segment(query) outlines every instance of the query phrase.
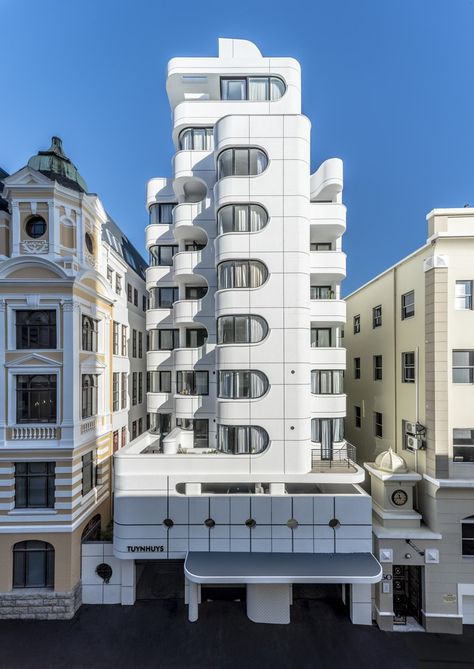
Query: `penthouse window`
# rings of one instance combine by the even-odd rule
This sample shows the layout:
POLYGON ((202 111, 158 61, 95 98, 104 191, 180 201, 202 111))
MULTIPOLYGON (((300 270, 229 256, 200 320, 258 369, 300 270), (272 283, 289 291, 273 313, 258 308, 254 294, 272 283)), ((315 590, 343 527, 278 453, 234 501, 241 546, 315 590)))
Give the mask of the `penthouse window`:
POLYGON ((179 138, 180 149, 185 150, 195 150, 208 151, 213 150, 214 144, 213 127, 203 127, 199 128, 187 128, 180 133, 179 138))
POLYGON ((57 404, 57 375, 36 374, 38 375, 16 375, 16 388, 17 412, 16 419, 18 424, 27 423, 55 423, 57 418, 56 408, 57 404))
POLYGON ((343 378, 344 374, 342 370, 311 370, 311 392, 314 394, 343 394, 343 378))
POLYGON ((256 343, 262 341, 266 336, 268 332, 268 327, 267 323, 262 317, 250 315, 238 315, 234 316, 224 316, 217 319, 217 334, 218 344, 241 344, 256 343))
POLYGON ((227 370, 219 372, 219 382, 218 397, 225 399, 253 399, 258 398, 264 395, 268 388, 268 379, 265 374, 259 371, 245 370, 227 370))
POLYGON ((178 245, 155 245, 150 247, 149 251, 150 261, 150 266, 172 266, 173 262, 174 255, 178 252, 178 245))
POLYGON ((149 289, 150 301, 149 305, 151 309, 165 308, 170 309, 173 307, 174 302, 178 300, 178 287, 164 287, 162 288, 153 288, 149 289))
POLYGON ((226 149, 219 154, 217 161, 217 175, 218 180, 231 176, 255 176, 261 174, 266 168, 268 164, 268 159, 266 155, 262 150, 255 148, 233 148, 226 149))
POLYGON ((259 261, 253 260, 231 260, 222 262, 218 266, 218 290, 229 288, 256 288, 264 284, 268 275, 268 271, 264 264, 259 261))
POLYGON ((16 310, 16 349, 57 349, 56 310, 16 310))
POLYGON ((240 232, 256 232, 265 227, 268 221, 268 215, 266 211, 262 206, 255 204, 236 204, 234 205, 226 205, 218 211, 218 234, 222 234, 240 232))
POLYGON ((235 455, 256 454, 263 452, 267 448, 269 441, 268 433, 261 427, 257 426, 241 426, 219 425, 218 430, 217 450, 221 452, 235 455))
POLYGON ((209 389, 208 371, 177 371, 177 393, 180 395, 208 395, 209 389))
POLYGON ((243 77, 221 78, 221 100, 237 100, 260 101, 275 101, 279 99, 284 95, 286 88, 284 81, 278 77, 267 77, 256 76, 252 77, 243 77))
POLYGON ((89 316, 83 314, 82 319, 82 351, 97 352, 98 326, 98 321, 97 321, 89 316))

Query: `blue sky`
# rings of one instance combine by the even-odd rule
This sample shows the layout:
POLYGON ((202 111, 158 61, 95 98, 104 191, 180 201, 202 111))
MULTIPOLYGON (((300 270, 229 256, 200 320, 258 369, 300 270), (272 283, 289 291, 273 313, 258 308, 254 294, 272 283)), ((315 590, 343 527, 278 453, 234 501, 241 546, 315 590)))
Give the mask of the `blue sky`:
POLYGON ((312 169, 328 157, 340 156, 345 162, 345 202, 348 207, 348 228, 343 242, 349 261, 345 294, 422 244, 426 236, 426 213, 436 207, 474 205, 474 0, 321 0, 284 2, 260 0, 162 2, 158 0, 79 0, 73 3, 50 0, 0 0, 2 31, 2 64, 0 118, 0 166, 10 172, 22 167, 36 150, 48 147, 51 135, 61 135, 65 148, 92 190, 100 195, 107 209, 139 249, 143 249, 147 215, 144 207, 145 183, 149 177, 169 175, 173 149, 170 138, 171 118, 164 87, 167 61, 174 56, 216 56, 218 36, 243 38, 255 41, 265 56, 294 56, 301 62, 303 77, 303 111, 312 120, 312 169))

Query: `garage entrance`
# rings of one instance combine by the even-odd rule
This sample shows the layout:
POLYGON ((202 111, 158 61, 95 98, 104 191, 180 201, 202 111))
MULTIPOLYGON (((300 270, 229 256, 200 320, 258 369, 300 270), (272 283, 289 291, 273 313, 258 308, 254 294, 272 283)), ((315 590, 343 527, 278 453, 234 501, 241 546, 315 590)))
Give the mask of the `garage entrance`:
POLYGON ((140 561, 138 559, 135 563, 136 567, 136 600, 156 600, 184 598, 184 560, 180 560, 140 561))

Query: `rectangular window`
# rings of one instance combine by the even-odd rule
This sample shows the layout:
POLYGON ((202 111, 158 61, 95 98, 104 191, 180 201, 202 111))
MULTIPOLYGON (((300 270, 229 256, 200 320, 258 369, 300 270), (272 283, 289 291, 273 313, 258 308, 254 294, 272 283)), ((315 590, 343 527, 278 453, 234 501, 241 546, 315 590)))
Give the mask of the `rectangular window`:
POLYGON ((178 300, 179 293, 178 292, 178 287, 164 287, 162 288, 151 288, 149 292, 149 308, 152 309, 165 308, 170 310, 173 306, 174 302, 178 300))
POLYGON ((138 358, 143 358, 143 336, 142 332, 138 332, 138 358))
POLYGON ((57 418, 56 408, 57 404, 57 375, 35 374, 30 375, 16 375, 16 420, 18 424, 27 423, 55 423, 57 418))
POLYGON ((360 333, 361 329, 360 315, 356 315, 353 319, 353 333, 355 334, 360 333))
POLYGON ((332 249, 332 243, 330 242, 316 242, 314 243, 310 243, 310 251, 331 251, 332 249))
POLYGON ((42 541, 28 540, 15 544, 13 551, 13 588, 54 588, 54 561, 55 553, 52 545, 42 541))
POLYGON ((137 403, 137 372, 133 372, 132 375, 132 406, 135 406, 137 403))
POLYGON ((132 331, 132 357, 135 358, 137 357, 137 332, 134 328, 132 331))
POLYGON ((332 333, 331 328, 311 328, 311 347, 332 347, 332 333))
POLYGON ((193 444, 194 448, 208 448, 209 444, 209 425, 207 419, 193 419, 193 444))
POLYGON ((134 287, 133 294, 134 298, 133 300, 134 306, 138 306, 138 290, 135 288, 134 287))
POLYGON ((138 402, 140 405, 143 401, 143 373, 139 371, 138 376, 138 402))
POLYGON ((378 412, 374 412, 374 433, 376 437, 382 438, 383 436, 383 418, 382 413, 378 412))
POLYGON ((97 416, 98 383, 98 375, 90 374, 82 374, 82 418, 85 419, 97 416))
POLYGON ((380 327, 382 324, 382 307, 383 306, 379 305, 375 307, 374 307, 372 311, 373 326, 374 330, 376 327, 380 327))
POLYGON ((137 421, 133 421, 132 424, 132 432, 131 437, 132 441, 137 438, 137 421))
POLYGON ((402 383, 415 383, 415 352, 402 352, 402 383))
POLYGON ((155 245, 150 248, 150 266, 173 266, 173 261, 174 256, 178 251, 178 245, 166 245, 155 245))
POLYGON ((354 360, 354 378, 356 379, 360 379, 361 377, 361 368, 360 357, 355 357, 354 360))
POLYGON ((183 395, 208 395, 209 390, 208 385, 208 371, 177 371, 177 393, 183 395))
POLYGON ((121 376, 121 408, 122 410, 127 408, 127 373, 122 371, 121 376))
POLYGON ((153 223, 172 225, 173 221, 173 210, 177 203, 162 203, 153 205, 150 209, 150 222, 153 223))
POLYGON ((107 280, 112 287, 113 284, 113 272, 112 268, 108 267, 107 268, 107 280))
POLYGON ((322 286, 314 285, 310 287, 310 300, 324 300, 333 299, 335 295, 333 290, 331 286, 322 286))
POLYGON ((455 289, 455 308, 458 310, 472 310, 472 281, 468 280, 461 280, 456 282, 455 289))
POLYGON ((142 297, 142 308, 143 312, 146 312, 147 310, 147 297, 148 296, 144 295, 142 297))
POLYGON ((117 430, 113 432, 113 453, 115 453, 119 448, 119 431, 117 430))
POLYGON ((147 386, 148 392, 155 393, 171 393, 171 371, 152 371, 147 373, 147 386))
POLYGON ((143 430, 143 419, 140 417, 137 424, 138 435, 142 434, 143 430))
POLYGON ((132 301, 132 296, 133 290, 131 284, 128 283, 127 286, 127 301, 131 303, 132 301))
POLYGON ((16 326, 16 349, 56 349, 57 345, 56 310, 15 310, 16 326))
POLYGON ((354 415, 355 427, 357 428, 361 428, 361 420, 362 416, 361 411, 361 407, 359 406, 354 406, 354 415))
POLYGON ((246 78, 236 79, 227 79, 221 78, 221 100, 247 100, 247 82, 246 78))
POLYGON ((185 286, 185 300, 195 300, 202 299, 206 295, 207 291, 207 286, 185 286))
POLYGON ((112 391, 113 399, 113 411, 115 412, 119 410, 119 391, 120 373, 118 372, 114 372, 113 375, 113 393, 112 391))
POLYGON ((121 355, 126 357, 127 353, 127 326, 123 325, 122 324, 121 331, 121 355))
POLYGON ((462 538, 462 555, 470 558, 474 557, 474 518, 471 516, 462 520, 462 530, 461 534, 462 538))
POLYGON ((17 462, 15 465, 15 508, 54 508, 55 498, 55 462, 17 462))
POLYGON ((118 274, 116 272, 115 279, 115 290, 116 294, 121 295, 122 289, 122 277, 118 274))
POLYGON ((453 350, 452 355, 452 363, 453 383, 457 383, 470 384, 474 383, 474 350, 453 350))
POLYGON ((113 355, 119 355, 119 330, 120 326, 118 322, 113 321, 113 355))
POLYGON ((186 348, 197 348, 203 346, 207 340, 207 330, 202 328, 200 329, 190 329, 186 330, 186 348))
POLYGON ((97 352, 98 334, 98 321, 87 315, 82 315, 82 351, 97 352))
POLYGON ((93 457, 93 452, 91 451, 82 457, 82 496, 86 495, 89 492, 95 487, 96 483, 96 470, 93 457))
POLYGON ((150 350, 154 351, 159 350, 172 350, 179 347, 179 329, 166 329, 154 330, 149 330, 149 342, 150 350))
POLYGON ((453 431, 453 462, 474 463, 474 428, 455 428, 453 431))
POLYGON ((382 380, 383 373, 382 364, 382 355, 374 355, 373 358, 374 380, 382 380))
POLYGON ((126 445, 127 441, 127 427, 125 426, 124 425, 121 429, 121 447, 123 447, 126 445))
POLYGON ((402 321, 415 315, 415 291, 411 291, 401 296, 401 315, 402 321))

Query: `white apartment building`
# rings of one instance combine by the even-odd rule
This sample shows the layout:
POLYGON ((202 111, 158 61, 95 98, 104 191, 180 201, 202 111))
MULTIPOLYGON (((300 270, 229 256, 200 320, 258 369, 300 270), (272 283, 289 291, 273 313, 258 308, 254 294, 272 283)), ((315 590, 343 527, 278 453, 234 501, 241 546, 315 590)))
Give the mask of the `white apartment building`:
POLYGON ((371 584, 381 579, 381 567, 372 555, 371 499, 359 485, 365 476, 342 432, 347 403, 342 384, 346 353, 340 340, 347 310, 339 292, 346 265, 341 243, 347 214, 342 201, 343 173, 340 159, 326 160, 314 173, 310 173, 310 122, 301 112, 300 64, 292 58, 264 58, 254 44, 244 40, 220 39, 218 58, 175 58, 170 61, 166 86, 172 114, 172 135, 175 148, 171 176, 151 179, 146 193, 150 219, 145 238, 151 258, 145 281, 150 298, 146 316, 149 431, 115 453, 114 559, 121 562, 121 602, 130 605, 148 588, 159 590, 171 582, 183 590, 190 620, 197 620, 199 599, 215 587, 245 587, 248 617, 257 622, 289 623, 292 589, 300 583, 338 583, 354 623, 371 624, 371 584))
POLYGON ((108 215, 97 195, 89 193, 85 182, 62 148, 61 139, 53 137, 51 148, 32 157, 24 167, 10 175, 0 170, 0 415, 0 618, 70 618, 81 603, 81 543, 104 536, 111 518, 112 452, 146 430, 145 375, 145 262, 108 215))
POLYGON ((473 308, 474 208, 434 209, 428 216, 428 234, 426 244, 355 291, 347 298, 348 322, 344 339, 348 353, 347 384, 348 403, 346 434, 357 447, 358 462, 364 463, 370 477, 374 516, 374 552, 383 564, 384 580, 375 589, 375 617, 381 629, 392 630, 395 626, 422 627, 431 632, 462 633, 463 625, 474 624, 474 432, 472 411, 474 396, 474 315, 473 308))

